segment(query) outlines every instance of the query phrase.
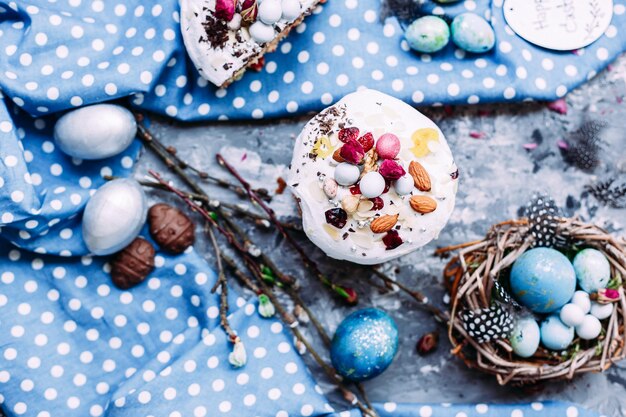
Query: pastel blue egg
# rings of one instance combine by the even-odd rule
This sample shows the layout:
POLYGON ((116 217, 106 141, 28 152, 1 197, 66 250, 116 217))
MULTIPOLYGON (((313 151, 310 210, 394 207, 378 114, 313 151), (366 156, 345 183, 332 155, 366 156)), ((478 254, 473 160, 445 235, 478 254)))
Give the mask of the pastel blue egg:
POLYGON ((97 104, 84 107, 68 112, 57 121, 54 128, 55 143, 65 153, 73 157, 87 160, 102 159, 116 155, 124 151, 131 144, 137 133, 137 125, 133 114, 122 106, 110 104, 97 104))
POLYGON ((495 44, 495 34, 493 29, 489 23, 482 17, 474 13, 467 12, 456 16, 451 25, 452 40, 458 47, 469 52, 478 53, 483 53, 492 49, 495 44))
POLYGON ((82 232, 84 241, 90 252, 96 255, 108 255, 119 251, 132 242, 138 235, 146 221, 147 211, 147 204, 145 195, 141 186, 137 181, 130 179, 115 179, 101 186, 89 200, 84 210, 82 221, 82 232))
POLYGON ((368 308, 354 312, 345 318, 338 327, 332 340, 330 351, 331 361, 336 371, 348 380, 361 381, 372 378, 382 373, 392 362, 397 352, 398 344, 398 330, 396 324, 390 316, 381 310, 373 308, 368 308))
POLYGON ((577 254, 574 259, 573 264, 579 286, 585 291, 589 293, 595 292, 606 287, 610 279, 610 265, 606 257, 599 251, 595 249, 584 249, 577 254))
POLYGON ((514 352, 517 355, 524 358, 532 357, 537 350, 540 342, 540 330, 538 325, 534 318, 530 317, 526 317, 518 320, 509 339, 514 352))
POLYGON ((566 349, 572 342, 574 338, 574 328, 564 324, 557 315, 551 315, 544 320, 541 324, 541 342, 543 346, 550 350, 559 351, 566 349))
POLYGON ((513 264, 510 277, 510 284, 514 297, 525 306, 537 313, 550 313, 557 310, 567 303, 573 296, 576 286, 576 279, 574 269, 571 263, 562 253, 550 248, 534 248, 523 253, 513 264))
POLYGON ((434 16, 424 16, 413 21, 407 28, 404 35, 410 47, 414 50, 423 53, 431 53, 439 51, 448 44, 450 36, 450 30, 447 23, 441 18, 434 16))

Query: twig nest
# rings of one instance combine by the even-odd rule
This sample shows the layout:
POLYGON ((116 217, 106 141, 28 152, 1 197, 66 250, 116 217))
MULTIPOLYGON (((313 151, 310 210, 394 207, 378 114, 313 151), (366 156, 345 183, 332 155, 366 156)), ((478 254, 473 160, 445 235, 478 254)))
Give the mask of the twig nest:
POLYGON ((143 190, 137 181, 130 179, 117 179, 109 182, 100 187, 88 202, 83 213, 82 228, 83 239, 90 252, 96 255, 108 255, 119 251, 135 239, 145 223, 147 210, 146 198, 143 190))
POLYGON ((115 286, 121 289, 128 289, 137 285, 143 281, 154 268, 155 251, 153 246, 145 239, 138 237, 129 245, 117 254, 111 265, 111 278, 115 286))
POLYGON ((531 249, 536 242, 531 221, 524 219, 507 221, 493 226, 484 240, 456 246, 461 252, 448 263, 444 274, 451 297, 451 317, 449 333, 453 353, 471 367, 495 375, 500 384, 526 384, 555 379, 570 379, 579 374, 589 372, 601 372, 625 357, 626 330, 625 326, 626 300, 623 287, 626 274, 626 245, 597 226, 583 223, 576 219, 556 218, 558 242, 567 242, 566 246, 558 246, 564 255, 558 256, 545 252, 546 248, 531 249), (574 292, 570 281, 576 281, 565 262, 570 263, 577 251, 582 253, 591 249, 598 252, 608 263, 610 280, 605 283, 606 287, 590 293, 581 288, 574 292), (487 321, 480 320, 486 331, 478 331, 467 324, 468 318, 487 317, 487 312, 499 318, 511 314, 514 322, 513 331, 505 337, 492 327, 491 337, 484 337, 488 330, 487 321), (538 303, 524 297, 533 290, 541 292, 547 297, 538 303), (533 276, 533 288, 520 288, 513 276, 525 285, 527 272, 533 276), (539 253, 536 264, 523 266, 530 258, 529 253, 539 253), (551 290, 565 276, 566 288, 551 290), (550 271, 550 282, 546 288, 545 271, 550 271), (560 290, 570 295, 561 298, 560 290), (516 272, 516 266, 525 268, 516 272))
POLYGON ((178 254, 183 252, 195 242, 195 228, 193 223, 183 212, 176 208, 167 204, 160 203, 152 206, 148 212, 148 216, 150 228, 150 233, 155 242, 164 250, 174 254, 178 254))
POLYGON ((116 155, 124 151, 132 142, 137 132, 137 125, 132 113, 124 107, 110 104, 98 104, 80 108, 67 113, 56 122, 54 129, 54 137, 56 145, 67 155, 77 158, 90 160, 103 159, 116 155))

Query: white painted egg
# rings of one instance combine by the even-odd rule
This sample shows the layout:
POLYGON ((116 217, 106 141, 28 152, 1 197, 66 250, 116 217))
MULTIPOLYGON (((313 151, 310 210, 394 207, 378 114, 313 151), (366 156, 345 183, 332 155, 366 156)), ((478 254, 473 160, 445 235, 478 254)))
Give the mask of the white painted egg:
POLYGON ((612 313, 614 308, 613 304, 601 304, 596 302, 592 302, 591 305, 590 314, 594 316, 600 320, 603 320, 609 317, 612 313))
POLYGON ((572 342, 574 338, 574 328, 564 324, 557 315, 551 315, 544 320, 541 324, 540 330, 541 334, 541 342, 548 350, 560 351, 566 349, 572 342))
POLYGON ((576 327, 582 323, 585 316, 585 312, 577 305, 572 303, 568 303, 562 307, 559 316, 562 322, 568 326, 576 327))
POLYGON ((408 175, 402 177, 395 181, 394 186, 395 191, 399 195, 406 195, 411 193, 414 187, 414 181, 412 177, 408 175))
POLYGON ((90 252, 96 255, 106 255, 114 253, 124 248, 135 239, 146 221, 147 205, 144 192, 139 183, 131 179, 116 179, 105 184, 97 190, 88 202, 83 213, 82 226, 83 238, 90 252))
POLYGON ((279 21, 282 15, 282 9, 280 0, 262 0, 258 8, 258 19, 262 22, 268 25, 271 25, 279 21))
POLYGON ((54 129, 54 138, 57 146, 66 154, 76 158, 90 160, 107 158, 121 153, 131 144, 137 133, 137 125, 132 113, 124 107, 111 104, 98 104, 80 108, 69 112, 62 116, 56 123, 54 129))
POLYGON ((606 287, 610 279, 610 265, 603 253, 595 249, 588 248, 581 251, 574 257, 573 264, 579 286, 586 292, 591 293, 606 287))
POLYGON ((349 186, 355 184, 358 180, 360 175, 360 171, 358 167, 354 165, 348 163, 342 162, 335 168, 334 177, 338 184, 345 186, 349 186))
POLYGON ((524 358, 532 357, 537 350, 540 342, 540 330, 538 325, 534 318, 529 317, 519 319, 516 323, 509 340, 515 354, 524 358))
POLYGON ((301 6, 299 0, 282 0, 281 4, 282 12, 282 18, 289 21, 294 20, 300 15, 301 11, 301 6))
POLYGON ((272 26, 270 26, 260 21, 255 21, 249 28, 249 32, 251 36, 256 42, 261 44, 269 42, 273 40, 275 36, 275 32, 272 26))
POLYGON ((385 188, 386 184, 384 178, 377 172, 373 171, 364 175, 361 179, 359 186, 361 192, 364 197, 369 198, 374 198, 380 196, 383 192, 385 188))
POLYGON ((602 327, 600 321, 594 316, 589 314, 585 316, 583 321, 580 325, 576 327, 576 334, 582 339, 587 340, 591 340, 596 338, 600 335, 602 327))
POLYGON ((578 290, 574 294, 570 302, 571 303, 576 305, 581 308, 584 314, 588 314, 590 310, 591 306, 591 302, 590 297, 588 293, 584 291, 578 290))

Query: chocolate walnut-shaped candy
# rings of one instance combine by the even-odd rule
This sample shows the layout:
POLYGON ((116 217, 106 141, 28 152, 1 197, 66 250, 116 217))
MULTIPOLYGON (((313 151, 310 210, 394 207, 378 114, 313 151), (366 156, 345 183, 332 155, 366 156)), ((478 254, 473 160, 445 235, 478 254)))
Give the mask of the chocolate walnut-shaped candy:
POLYGON ((128 289, 141 283, 154 268, 155 249, 148 241, 142 238, 138 237, 125 248, 117 254, 111 265, 111 278, 116 287, 123 289, 128 289))
POLYGON ((195 236, 194 225, 186 215, 176 208, 163 203, 159 203, 151 207, 148 213, 148 219, 150 227, 150 234, 157 244, 165 251, 175 254, 181 253, 195 242, 195 236))

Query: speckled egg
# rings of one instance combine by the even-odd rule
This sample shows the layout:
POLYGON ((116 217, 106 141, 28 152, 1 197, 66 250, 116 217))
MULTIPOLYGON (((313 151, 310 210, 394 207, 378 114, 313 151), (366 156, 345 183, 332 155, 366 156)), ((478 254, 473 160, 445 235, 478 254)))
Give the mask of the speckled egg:
POLYGON ((588 340, 592 340, 596 338, 601 334, 602 326, 598 318, 594 316, 589 314, 584 317, 583 321, 580 325, 575 328, 576 333, 581 339, 588 340))
POLYGON ((568 326, 573 327, 580 325, 583 321, 586 314, 578 305, 572 303, 568 303, 562 307, 559 316, 562 322, 568 326))
POLYGON ((595 249, 584 249, 577 254, 574 259, 573 264, 576 275, 580 288, 589 293, 591 293, 606 287, 610 279, 610 264, 604 255, 599 251, 595 249))
POLYGON ((450 30, 447 23, 441 18, 434 16, 424 16, 413 21, 407 28, 404 34, 405 38, 412 49, 418 52, 425 53, 432 53, 442 50, 449 42, 450 34, 450 30))
POLYGON ((524 317, 517 321, 509 340, 515 354, 521 357, 526 358, 533 356, 537 350, 540 342, 540 330, 538 325, 534 318, 530 317, 524 317))
POLYGON ((510 283, 513 294, 518 301, 533 311, 539 313, 550 313, 556 311, 572 299, 576 285, 575 271, 571 263, 562 253, 550 248, 534 248, 523 253, 513 264, 510 277, 510 283))
POLYGON ((603 320, 609 317, 612 313, 614 308, 613 304, 602 304, 595 302, 591 302, 590 314, 592 315, 600 320, 603 320))
POLYGON ((137 127, 135 119, 132 113, 124 107, 110 104, 98 104, 80 108, 67 113, 58 120, 54 127, 54 139, 58 147, 66 154, 79 159, 94 160, 107 158, 122 153, 131 143, 137 134, 137 127))
POLYGON ((398 346, 398 330, 395 323, 391 317, 381 310, 373 308, 367 308, 352 313, 343 320, 337 329, 331 343, 330 354, 332 363, 337 372, 348 380, 359 381, 370 379, 382 373, 392 362, 396 354, 398 346))
POLYGON ((574 338, 574 328, 564 324, 557 315, 551 315, 544 320, 541 324, 541 342, 543 346, 550 350, 559 351, 566 349, 572 342, 574 338))
POLYGON ((146 220, 147 212, 146 198, 143 190, 137 181, 129 179, 117 179, 109 182, 100 187, 88 202, 84 210, 82 221, 82 232, 85 243, 90 252, 96 255, 107 255, 120 251, 137 237, 146 220))
POLYGON ((451 33, 453 42, 460 48, 469 52, 478 53, 483 53, 492 49, 495 44, 495 34, 490 24, 482 17, 474 13, 467 12, 456 16, 451 25, 451 33))

